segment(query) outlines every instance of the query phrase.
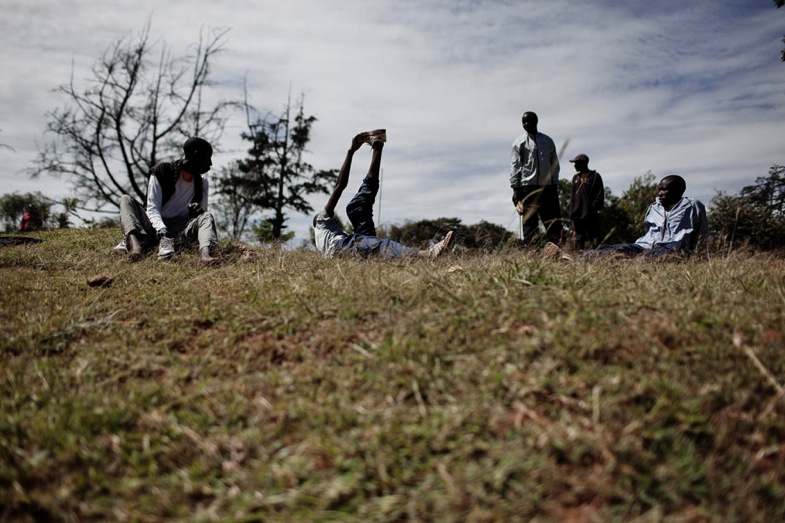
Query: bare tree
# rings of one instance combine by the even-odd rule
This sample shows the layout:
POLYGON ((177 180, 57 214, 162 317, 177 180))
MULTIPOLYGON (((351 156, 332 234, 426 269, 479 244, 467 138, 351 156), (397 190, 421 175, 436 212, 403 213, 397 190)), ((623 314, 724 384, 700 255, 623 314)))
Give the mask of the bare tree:
POLYGON ((40 146, 35 166, 29 172, 34 176, 44 173, 69 176, 78 197, 99 209, 107 205, 119 206, 120 196, 126 193, 144 201, 150 168, 166 157, 181 155, 181 145, 188 136, 201 136, 217 146, 224 129, 226 111, 233 102, 220 102, 208 108, 202 106, 203 90, 212 84, 210 77, 212 61, 222 49, 228 29, 215 30, 206 36, 203 30, 188 55, 175 58, 167 44, 150 42, 150 21, 137 37, 119 39, 109 46, 92 68, 92 77, 83 88, 77 85, 72 74, 70 82, 59 87, 58 92, 68 97, 65 106, 48 113, 47 131, 55 135, 55 139, 40 146))

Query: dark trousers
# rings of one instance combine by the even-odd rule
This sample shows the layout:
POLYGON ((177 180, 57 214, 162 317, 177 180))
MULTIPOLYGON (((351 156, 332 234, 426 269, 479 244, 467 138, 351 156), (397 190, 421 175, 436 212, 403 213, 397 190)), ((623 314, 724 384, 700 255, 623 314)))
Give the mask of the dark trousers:
POLYGON ((602 239, 600 227, 599 218, 596 212, 591 212, 586 218, 577 218, 572 220, 574 234, 575 246, 578 250, 586 247, 587 242, 589 247, 595 247, 602 239))
POLYGON ((373 207, 379 188, 379 182, 378 178, 371 178, 366 176, 363 181, 361 186, 346 208, 347 215, 353 227, 354 234, 368 236, 376 236, 375 225, 373 219, 373 207))
POLYGON ((558 195, 558 188, 556 184, 540 186, 523 186, 515 188, 515 203, 523 201, 522 217, 524 241, 531 242, 539 235, 539 220, 543 223, 548 241, 555 243, 560 243, 562 226, 560 205, 558 195))

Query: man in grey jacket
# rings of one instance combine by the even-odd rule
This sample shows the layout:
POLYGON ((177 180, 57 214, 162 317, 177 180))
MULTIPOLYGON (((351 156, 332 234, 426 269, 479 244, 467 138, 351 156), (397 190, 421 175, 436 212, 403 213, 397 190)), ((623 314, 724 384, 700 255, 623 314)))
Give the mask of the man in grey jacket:
POLYGON ((561 237, 561 216, 558 192, 558 183, 560 167, 555 143, 550 137, 538 131, 538 117, 534 112, 528 111, 522 115, 522 125, 525 133, 516 138, 512 145, 510 183, 513 192, 512 201, 521 217, 524 239, 528 244, 538 236, 539 220, 543 223, 548 241, 559 244, 561 237))

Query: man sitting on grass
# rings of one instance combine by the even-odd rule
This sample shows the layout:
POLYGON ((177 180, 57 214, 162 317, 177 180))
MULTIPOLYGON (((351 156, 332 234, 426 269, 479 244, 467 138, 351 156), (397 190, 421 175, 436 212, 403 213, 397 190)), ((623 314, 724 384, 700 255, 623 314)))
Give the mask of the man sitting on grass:
POLYGON ((338 176, 335 188, 323 210, 316 215, 313 220, 316 249, 326 257, 332 257, 338 254, 358 254, 364 256, 378 256, 388 259, 404 257, 421 257, 434 258, 447 253, 451 247, 453 232, 449 231, 443 239, 428 249, 420 250, 405 246, 389 239, 377 237, 373 217, 373 207, 379 187, 379 176, 382 152, 386 139, 386 130, 379 130, 361 133, 354 137, 338 176), (372 157, 369 170, 358 192, 349 203, 346 209, 354 230, 354 234, 346 234, 334 216, 334 210, 348 182, 353 155, 366 142, 372 147, 372 157))
POLYGON ((644 235, 634 243, 624 244, 601 245, 597 250, 585 251, 582 257, 610 254, 620 254, 628 256, 643 255, 657 257, 670 254, 688 254, 693 252, 701 241, 708 235, 708 224, 705 206, 696 199, 683 197, 686 187, 686 182, 681 176, 671 175, 660 180, 658 198, 650 206, 644 218, 644 235))
POLYGON ((120 200, 120 223, 124 238, 113 250, 127 253, 129 261, 139 261, 145 250, 158 246, 158 258, 162 260, 170 259, 175 254, 175 241, 186 242, 198 242, 200 263, 209 264, 219 260, 212 253, 217 247, 217 232, 213 216, 207 211, 208 195, 208 181, 202 176, 211 169, 212 146, 204 139, 191 137, 183 145, 185 159, 172 162, 161 162, 150 170, 146 209, 130 195, 123 195, 120 200))

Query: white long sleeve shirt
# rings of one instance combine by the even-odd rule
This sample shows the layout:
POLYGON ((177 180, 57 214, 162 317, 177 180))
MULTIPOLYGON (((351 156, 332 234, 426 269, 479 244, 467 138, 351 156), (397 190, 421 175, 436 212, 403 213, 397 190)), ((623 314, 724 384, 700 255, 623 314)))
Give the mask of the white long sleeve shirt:
MULTIPOLYGON (((188 220, 188 206, 193 199, 195 190, 193 181, 187 183, 180 175, 175 185, 175 192, 165 204, 162 203, 163 196, 161 186, 156 176, 150 176, 147 199, 147 215, 156 231, 188 220)), ((202 193, 200 205, 206 212, 208 208, 208 179, 202 176, 202 193)))

